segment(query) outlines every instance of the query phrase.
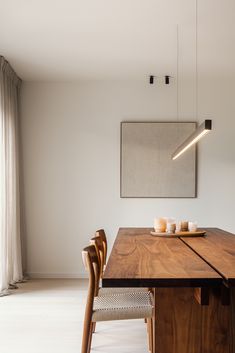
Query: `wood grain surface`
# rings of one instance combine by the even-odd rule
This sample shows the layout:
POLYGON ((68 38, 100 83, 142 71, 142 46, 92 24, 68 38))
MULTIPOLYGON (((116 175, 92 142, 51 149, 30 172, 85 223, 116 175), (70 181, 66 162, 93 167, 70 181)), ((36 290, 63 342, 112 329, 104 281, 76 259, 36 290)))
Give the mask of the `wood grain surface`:
POLYGON ((150 235, 151 228, 120 228, 110 256, 105 271, 102 282, 104 287, 116 287, 120 286, 127 287, 198 287, 218 285, 222 282, 221 276, 215 271, 186 245, 180 239, 156 238, 150 235))
POLYGON ((202 238, 181 238, 181 240, 197 253, 201 257, 222 276, 227 282, 229 286, 235 286, 235 235, 232 234, 217 228, 204 228, 206 231, 206 236, 202 238))
POLYGON ((213 228, 206 229, 207 235, 202 238, 156 238, 150 235, 151 228, 121 228, 114 244, 104 275, 103 286, 143 286, 154 287, 155 298, 154 313, 154 353, 235 353, 235 286, 233 287, 235 275, 235 237, 227 232, 213 228))
POLYGON ((230 291, 230 304, 229 308, 230 322, 230 326, 229 337, 230 337, 229 341, 230 347, 230 351, 231 353, 235 353, 235 287, 232 287, 230 291))
POLYGON ((154 348, 156 353, 234 353, 233 340, 229 327, 231 319, 229 316, 229 306, 223 306, 216 292, 217 288, 210 289, 210 296, 209 305, 205 306, 200 306, 194 298, 194 288, 157 288, 155 291, 155 311, 154 340, 155 345, 154 348))
POLYGON ((156 319, 154 329, 155 344, 154 347, 156 353, 202 353, 201 330, 201 307, 194 299, 194 288, 160 288, 155 290, 155 297, 156 319))
POLYGON ((201 333, 202 335, 201 339, 202 341, 202 353, 214 353, 212 352, 221 353, 234 353, 234 351, 230 349, 230 345, 232 345, 233 338, 230 332, 230 328, 232 324, 230 314, 230 310, 229 306, 222 305, 220 295, 220 288, 212 288, 210 292, 209 305, 201 307, 202 313, 202 323, 201 321, 202 329, 201 333))

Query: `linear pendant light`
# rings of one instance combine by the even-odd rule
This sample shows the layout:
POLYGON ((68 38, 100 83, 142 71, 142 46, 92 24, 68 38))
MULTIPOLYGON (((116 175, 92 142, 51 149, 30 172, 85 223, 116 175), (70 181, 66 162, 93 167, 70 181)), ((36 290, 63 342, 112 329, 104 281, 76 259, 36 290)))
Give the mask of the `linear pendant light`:
MULTIPOLYGON (((195 144, 212 129, 212 120, 205 120, 195 131, 195 132, 190 135, 176 150, 172 155, 172 159, 174 160, 176 159, 192 146, 195 144)), ((198 117, 198 0, 195 0, 195 59, 196 85, 195 89, 196 95, 196 117, 198 117)), ((178 25, 177 27, 177 54, 178 52, 179 43, 178 32, 178 25)), ((177 55, 177 83, 178 81, 178 53, 177 55)), ((178 86, 177 88, 177 108, 178 106, 178 86)), ((178 117, 178 107, 177 109, 177 119, 178 117)))
POLYGON ((181 155, 188 149, 196 143, 204 136, 209 132, 211 131, 212 127, 212 120, 205 120, 196 130, 196 131, 189 136, 176 150, 173 154, 172 157, 173 160, 177 159, 180 155, 181 155))

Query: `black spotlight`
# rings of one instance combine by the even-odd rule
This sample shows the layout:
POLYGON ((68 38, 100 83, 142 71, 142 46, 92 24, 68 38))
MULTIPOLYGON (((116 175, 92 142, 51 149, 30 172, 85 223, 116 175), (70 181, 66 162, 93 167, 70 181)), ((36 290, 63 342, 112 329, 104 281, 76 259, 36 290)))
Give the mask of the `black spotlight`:
POLYGON ((170 76, 166 75, 165 78, 165 84, 167 84, 167 86, 170 82, 170 76))
POLYGON ((149 77, 149 82, 150 84, 154 84, 154 77, 155 76, 151 75, 149 77))

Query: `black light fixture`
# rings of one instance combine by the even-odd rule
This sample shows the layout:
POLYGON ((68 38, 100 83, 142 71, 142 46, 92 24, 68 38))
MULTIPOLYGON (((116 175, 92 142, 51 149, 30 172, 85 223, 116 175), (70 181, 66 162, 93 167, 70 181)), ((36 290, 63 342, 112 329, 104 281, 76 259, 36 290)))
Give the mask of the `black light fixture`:
POLYGON ((170 76, 169 75, 165 75, 165 84, 167 84, 167 86, 170 82, 170 76))
POLYGON ((156 76, 150 75, 149 78, 149 82, 150 84, 154 84, 154 77, 156 76))
MULTIPOLYGON (((170 84, 170 80, 171 76, 170 75, 166 75, 164 76, 163 76, 165 80, 165 84, 169 85, 170 84)), ((149 78, 149 84, 154 84, 154 79, 155 81, 156 76, 152 75, 150 75, 149 78)))

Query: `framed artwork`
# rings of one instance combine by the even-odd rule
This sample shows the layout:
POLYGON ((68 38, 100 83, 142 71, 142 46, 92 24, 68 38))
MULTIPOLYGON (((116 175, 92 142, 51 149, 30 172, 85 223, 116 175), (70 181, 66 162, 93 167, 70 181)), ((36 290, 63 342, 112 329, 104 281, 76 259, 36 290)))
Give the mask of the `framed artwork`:
POLYGON ((175 150, 196 128, 196 122, 121 122, 121 129, 121 193, 121 198, 195 198, 197 193, 196 186, 197 177, 196 154, 196 146, 192 147, 176 160, 172 160, 171 156, 175 150))

